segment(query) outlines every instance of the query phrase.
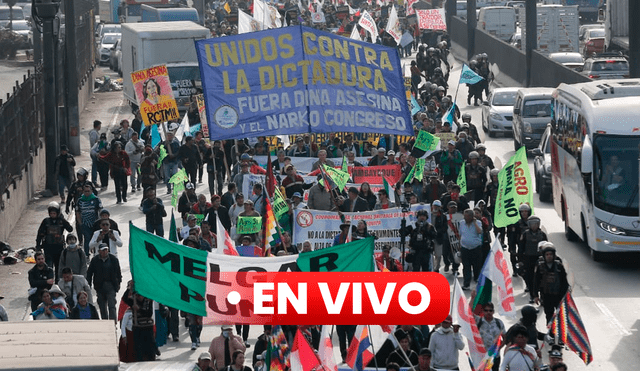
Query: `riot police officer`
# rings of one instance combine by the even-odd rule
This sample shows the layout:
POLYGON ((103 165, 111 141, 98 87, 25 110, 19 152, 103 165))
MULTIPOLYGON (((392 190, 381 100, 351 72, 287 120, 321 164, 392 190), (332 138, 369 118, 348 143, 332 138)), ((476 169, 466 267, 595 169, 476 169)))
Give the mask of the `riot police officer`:
POLYGON ((465 166, 465 170, 467 186, 467 191, 474 191, 473 199, 475 203, 484 199, 484 192, 487 181, 487 169, 479 164, 479 154, 475 151, 471 151, 468 156, 468 162, 465 166))
POLYGON ((434 242, 437 236, 436 230, 431 224, 427 222, 428 216, 427 210, 421 210, 416 213, 417 217, 416 226, 410 232, 410 238, 409 245, 414 256, 413 263, 413 272, 429 272, 433 271, 433 254, 434 242))
POLYGON ((533 215, 528 217, 527 221, 528 227, 522 234, 520 239, 518 251, 518 261, 524 264, 526 291, 529 291, 530 295, 530 304, 534 303, 533 280, 534 272, 540 255, 538 246, 541 242, 548 241, 546 233, 540 229, 540 217, 533 215))
POLYGON ((517 222, 510 225, 507 228, 508 246, 510 255, 510 259, 512 267, 514 277, 519 275, 518 270, 517 247, 519 241, 522 234, 528 227, 527 221, 531 213, 531 209, 529 205, 524 203, 519 206, 519 210, 520 218, 517 222))

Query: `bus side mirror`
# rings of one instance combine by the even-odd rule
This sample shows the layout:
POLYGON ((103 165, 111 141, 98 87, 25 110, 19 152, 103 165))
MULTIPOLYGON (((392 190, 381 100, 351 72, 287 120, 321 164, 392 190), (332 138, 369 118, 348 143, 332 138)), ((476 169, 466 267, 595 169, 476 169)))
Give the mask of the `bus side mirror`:
POLYGON ((581 154, 581 173, 586 174, 592 173, 593 169, 593 150, 590 139, 588 135, 586 135, 583 144, 581 154))

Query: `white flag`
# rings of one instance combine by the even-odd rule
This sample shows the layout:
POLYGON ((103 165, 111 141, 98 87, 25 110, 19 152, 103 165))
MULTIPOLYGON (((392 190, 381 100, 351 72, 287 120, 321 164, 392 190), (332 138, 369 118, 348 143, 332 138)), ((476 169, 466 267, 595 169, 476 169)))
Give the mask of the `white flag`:
POLYGON ((177 130, 175 134, 175 138, 180 142, 182 141, 184 134, 189 132, 189 122, 188 115, 185 114, 184 118, 182 120, 180 125, 177 130))
POLYGON ((392 5, 392 8, 388 20, 386 28, 386 32, 390 34, 398 44, 399 44, 402 37, 402 33, 400 28, 400 24, 395 6, 392 5))
POLYGON ((371 34, 372 42, 376 43, 378 32, 377 26, 372 16, 365 10, 362 15, 358 23, 358 24, 366 30, 371 34))
POLYGON ((323 366, 326 371, 338 371, 337 363, 336 363, 333 351, 333 346, 331 336, 331 330, 332 326, 328 325, 323 325, 322 329, 318 354, 323 366))
POLYGON ((350 6, 347 2, 347 6, 349 7, 349 14, 352 15, 356 14, 357 12, 358 11, 350 7, 350 6))
POLYGON ((360 35, 358 31, 357 25, 354 25, 352 31, 352 32, 350 36, 351 39, 356 39, 354 40, 362 41, 360 37, 360 35))
POLYGON ((251 32, 259 31, 264 29, 264 25, 260 22, 243 11, 239 9, 238 12, 238 34, 241 34, 251 32))
POLYGON ((278 12, 276 8, 260 0, 254 0, 253 17, 258 21, 264 24, 268 28, 278 28, 282 26, 281 17, 280 13, 278 12))
POLYGON ((452 314, 453 324, 460 324, 460 333, 467 338, 470 354, 474 365, 479 365, 486 352, 482 338, 477 327, 473 313, 457 279, 454 282, 454 298, 452 304, 452 314))
POLYGON ((499 315, 515 318, 517 314, 514 300, 512 278, 499 240, 497 237, 492 245, 491 251, 488 257, 490 260, 483 274, 493 282, 497 287, 499 303, 497 307, 499 315))

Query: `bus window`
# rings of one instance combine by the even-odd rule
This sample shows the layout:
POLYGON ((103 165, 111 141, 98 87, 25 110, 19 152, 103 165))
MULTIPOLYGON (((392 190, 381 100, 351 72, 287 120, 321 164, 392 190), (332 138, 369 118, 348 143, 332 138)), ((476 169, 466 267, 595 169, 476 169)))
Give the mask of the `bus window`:
POLYGON ((640 142, 640 137, 625 137, 605 135, 597 135, 594 140, 594 176, 595 206, 601 209, 615 214, 627 216, 638 216, 638 146, 640 142))

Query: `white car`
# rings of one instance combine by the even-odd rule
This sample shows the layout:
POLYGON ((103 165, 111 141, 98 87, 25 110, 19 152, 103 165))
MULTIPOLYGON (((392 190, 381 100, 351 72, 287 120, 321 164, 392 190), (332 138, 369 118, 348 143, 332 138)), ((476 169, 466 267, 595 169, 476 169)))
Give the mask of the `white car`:
POLYGON ((486 101, 483 102, 482 111, 482 128, 491 137, 495 137, 496 133, 512 134, 513 107, 515 103, 517 91, 521 88, 497 88, 492 90, 486 101))
POLYGON ((556 53, 551 53, 548 57, 552 60, 574 70, 583 68, 584 63, 584 59, 580 53, 576 52, 560 52, 556 53))
POLYGON ((106 33, 102 38, 98 47, 97 54, 99 57, 99 65, 108 64, 110 59, 110 52, 112 47, 116 44, 117 40, 121 38, 121 34, 113 33, 106 33))

